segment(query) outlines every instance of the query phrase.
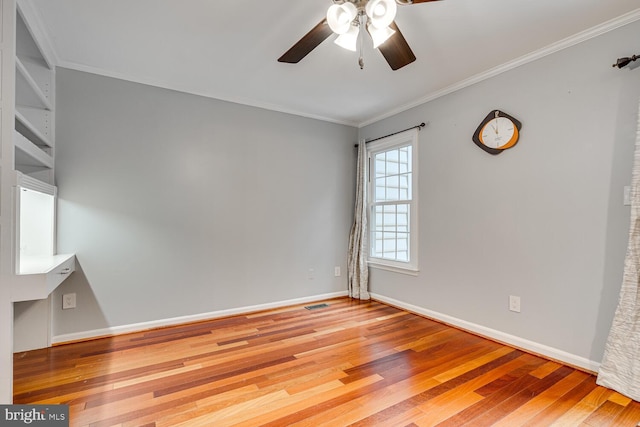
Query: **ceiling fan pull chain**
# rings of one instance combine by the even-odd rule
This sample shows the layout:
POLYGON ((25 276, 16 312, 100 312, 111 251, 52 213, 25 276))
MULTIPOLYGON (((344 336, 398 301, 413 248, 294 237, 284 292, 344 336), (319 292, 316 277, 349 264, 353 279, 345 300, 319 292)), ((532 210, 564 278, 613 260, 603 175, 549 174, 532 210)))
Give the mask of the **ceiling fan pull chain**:
POLYGON ((365 24, 364 20, 366 20, 366 18, 361 12, 358 17, 358 22, 360 27, 359 38, 358 36, 359 42, 359 56, 358 63, 360 67, 361 71, 364 67, 363 50, 363 35, 366 22, 365 24))

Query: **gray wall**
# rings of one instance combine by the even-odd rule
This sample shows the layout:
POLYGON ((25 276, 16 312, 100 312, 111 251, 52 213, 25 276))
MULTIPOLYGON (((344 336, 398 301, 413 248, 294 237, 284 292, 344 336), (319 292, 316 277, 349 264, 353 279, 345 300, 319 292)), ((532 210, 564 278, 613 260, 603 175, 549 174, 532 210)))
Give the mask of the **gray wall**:
POLYGON ((430 124, 420 133, 419 172, 419 265, 421 272, 415 277, 378 270, 371 271, 371 289, 374 293, 555 348, 595 361, 600 362, 621 283, 630 208, 623 205, 623 186, 630 183, 640 89, 640 70, 620 70, 610 67, 616 58, 640 52, 640 21, 520 67, 361 129, 361 137, 370 138, 426 121, 430 124), (472 144, 471 136, 484 115, 496 107, 522 120, 521 140, 515 147, 493 157, 472 144), (522 313, 508 311, 508 295, 521 296, 522 313))
MULTIPOLYGON (((78 309, 63 311, 53 308, 53 334, 57 335, 272 302, 344 290, 346 286, 345 248, 351 220, 355 129, 61 69, 58 73, 57 182, 60 189, 59 222, 59 251, 76 251, 81 268, 54 294, 56 308, 62 293, 78 292, 78 309), (332 277, 335 264, 343 268, 342 278, 332 277), (309 280, 309 268, 315 269, 315 279, 309 280)), ((640 88, 640 70, 618 70, 610 67, 617 57, 638 53, 639 21, 360 129, 360 137, 376 137, 426 120, 429 126, 420 133, 420 274, 416 277, 371 269, 371 292, 552 347, 596 362, 600 361, 620 288, 630 209, 622 203, 623 185, 629 185, 640 88), (493 108, 503 109, 524 122, 519 144, 496 157, 483 152, 470 141, 478 122, 493 108), (508 312, 508 295, 522 297, 522 313, 508 312)))
POLYGON ((76 252, 80 268, 54 293, 53 336, 295 299, 346 290, 346 252, 352 215, 353 195, 355 128, 204 98, 65 69, 57 69, 57 125, 56 180, 59 189, 58 252, 76 252), (61 311, 61 294, 76 291, 78 309, 61 311), (334 277, 334 266, 342 267, 342 277, 334 277))

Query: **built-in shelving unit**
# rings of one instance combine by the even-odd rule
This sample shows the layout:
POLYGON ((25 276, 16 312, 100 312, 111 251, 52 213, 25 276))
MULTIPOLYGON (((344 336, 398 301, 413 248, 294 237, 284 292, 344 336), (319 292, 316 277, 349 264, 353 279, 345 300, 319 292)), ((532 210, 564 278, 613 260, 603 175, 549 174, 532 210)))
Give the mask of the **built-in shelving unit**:
POLYGON ((53 184, 54 154, 55 141, 54 134, 54 67, 40 48, 37 42, 18 8, 16 20, 16 51, 15 66, 16 70, 15 141, 15 169, 29 175, 35 176, 50 184, 53 184))
POLYGON ((75 270, 75 256, 71 254, 57 254, 55 225, 57 188, 54 183, 54 163, 55 140, 54 123, 55 69, 35 35, 18 2, 16 17, 15 96, 15 129, 13 136, 15 163, 14 201, 15 205, 14 252, 14 274, 12 298, 13 302, 47 299, 53 290, 75 270))

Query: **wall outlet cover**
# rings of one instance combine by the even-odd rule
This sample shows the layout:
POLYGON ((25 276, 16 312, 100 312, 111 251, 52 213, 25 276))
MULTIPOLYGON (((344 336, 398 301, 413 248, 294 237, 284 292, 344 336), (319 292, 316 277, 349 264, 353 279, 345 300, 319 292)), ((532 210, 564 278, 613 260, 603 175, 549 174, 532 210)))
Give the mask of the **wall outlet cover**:
POLYGON ((63 294, 62 301, 62 308, 63 310, 76 308, 76 294, 74 293, 71 293, 67 294, 63 294))
POLYGON ((520 302, 521 304, 520 297, 518 296, 509 295, 509 310, 514 312, 518 312, 518 314, 521 310, 521 307, 520 302))

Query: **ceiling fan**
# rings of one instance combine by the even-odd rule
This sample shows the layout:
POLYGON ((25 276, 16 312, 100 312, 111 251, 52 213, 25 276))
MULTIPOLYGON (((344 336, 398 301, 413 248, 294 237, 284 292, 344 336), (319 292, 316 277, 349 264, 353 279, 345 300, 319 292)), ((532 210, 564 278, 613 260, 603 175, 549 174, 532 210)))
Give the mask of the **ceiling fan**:
POLYGON ((415 61, 415 56, 394 20, 398 5, 408 5, 438 0, 333 0, 333 4, 328 9, 326 18, 321 21, 279 58, 278 62, 291 63, 297 63, 319 45, 332 34, 339 34, 334 43, 349 50, 356 51, 358 42, 360 42, 360 54, 359 63, 361 70, 364 65, 362 54, 362 38, 363 32, 359 30, 364 27, 373 39, 374 48, 378 48, 392 69, 397 70, 415 61))

